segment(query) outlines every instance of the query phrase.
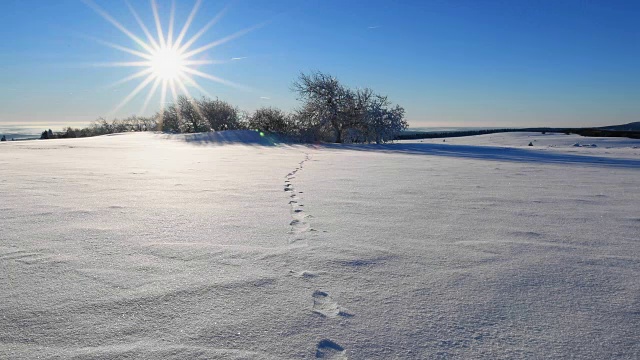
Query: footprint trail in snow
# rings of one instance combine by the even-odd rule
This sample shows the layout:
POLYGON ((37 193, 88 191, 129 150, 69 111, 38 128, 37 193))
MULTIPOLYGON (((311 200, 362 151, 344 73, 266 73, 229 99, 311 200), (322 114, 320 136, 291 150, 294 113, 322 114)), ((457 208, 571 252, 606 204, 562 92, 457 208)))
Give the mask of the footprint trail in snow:
MULTIPOLYGON (((297 174, 302 171, 306 162, 311 160, 311 155, 306 152, 304 160, 301 161, 296 168, 285 176, 284 191, 289 195, 289 200, 291 219, 290 223, 291 227, 290 233, 292 236, 289 243, 294 243, 300 241, 305 240, 304 233, 317 231, 311 227, 308 221, 312 216, 305 213, 301 195, 303 191, 296 191, 294 183, 297 174)), ((325 318, 352 317, 353 315, 339 305, 331 297, 327 292, 317 290, 312 295, 313 304, 311 311, 325 318)), ((345 349, 337 343, 328 339, 324 339, 317 344, 316 353, 316 358, 333 359, 341 359, 346 360, 347 358, 345 349)), ((319 275, 307 271, 303 271, 296 276, 306 279, 310 279, 319 275)))
MULTIPOLYGON (((303 209, 304 205, 301 201, 302 200, 299 194, 303 193, 299 191, 297 192, 292 182, 296 178, 296 174, 303 169, 305 163, 311 159, 310 154, 305 154, 305 159, 301 161, 293 171, 286 175, 286 179, 284 185, 284 191, 289 194, 289 201, 291 217, 292 219, 290 223, 291 227, 290 234, 295 235, 299 235, 308 231, 314 231, 310 226, 307 220, 312 216, 305 214, 303 209)), ((296 237, 291 241, 292 243, 303 239, 296 237)))

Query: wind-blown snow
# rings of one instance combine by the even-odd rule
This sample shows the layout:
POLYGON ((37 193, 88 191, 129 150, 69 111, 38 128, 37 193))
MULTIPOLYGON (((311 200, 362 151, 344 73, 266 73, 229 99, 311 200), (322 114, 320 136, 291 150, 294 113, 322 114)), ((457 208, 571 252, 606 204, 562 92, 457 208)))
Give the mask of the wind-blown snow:
POLYGON ((563 135, 503 134, 376 146, 317 146, 283 145, 251 131, 213 134, 171 135, 140 133, 79 139, 0 143, 0 358, 95 359, 131 358, 156 359, 288 359, 321 357, 334 359, 517 358, 638 358, 640 354, 640 159, 637 140, 581 138, 563 135), (594 148, 572 147, 576 142, 598 145, 594 148))

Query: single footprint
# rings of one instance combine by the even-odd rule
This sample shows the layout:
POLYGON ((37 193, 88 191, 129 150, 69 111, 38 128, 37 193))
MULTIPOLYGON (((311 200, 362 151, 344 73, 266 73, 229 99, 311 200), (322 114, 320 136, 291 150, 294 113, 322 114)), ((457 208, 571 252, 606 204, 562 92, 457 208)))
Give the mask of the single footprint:
POLYGON ((344 348, 335 342, 328 339, 323 339, 318 343, 316 353, 316 358, 332 359, 337 360, 346 360, 347 358, 344 348))
POLYGON ((313 312, 321 315, 327 317, 334 317, 338 316, 349 317, 354 316, 340 307, 336 302, 332 300, 328 293, 321 291, 315 291, 312 296, 313 298, 313 312))
POLYGON ((297 219, 295 219, 290 222, 290 226, 292 227, 290 233, 293 234, 298 234, 304 232, 308 230, 310 226, 305 222, 297 219))

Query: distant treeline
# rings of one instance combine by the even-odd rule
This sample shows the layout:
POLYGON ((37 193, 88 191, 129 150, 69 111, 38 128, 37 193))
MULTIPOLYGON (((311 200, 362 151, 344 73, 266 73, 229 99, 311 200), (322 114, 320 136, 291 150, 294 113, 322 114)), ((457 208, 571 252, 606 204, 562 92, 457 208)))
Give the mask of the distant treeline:
POLYGON ((493 129, 471 130, 458 131, 436 132, 419 132, 411 133, 407 132, 399 134, 396 138, 396 140, 412 140, 419 139, 440 138, 459 137, 479 135, 496 133, 507 132, 522 131, 518 129, 508 129, 493 129))
POLYGON ((281 134, 293 139, 305 142, 321 141, 343 143, 382 143, 394 140, 408 125, 404 117, 404 108, 391 103, 386 96, 375 93, 370 89, 351 89, 343 85, 333 76, 320 72, 302 73, 293 84, 293 89, 302 103, 299 108, 290 113, 271 107, 260 108, 251 115, 223 100, 206 98, 196 99, 179 96, 174 103, 169 105, 151 117, 132 116, 122 120, 116 119, 110 122, 101 117, 87 128, 75 128, 69 127, 59 132, 54 132, 50 129, 42 132, 41 139, 89 137, 114 133, 141 131, 160 131, 172 133, 188 133, 229 130, 241 130, 248 129, 281 134))
POLYGON ((158 128, 158 123, 154 117, 144 117, 133 116, 123 119, 115 119, 110 122, 103 118, 99 118, 88 127, 82 128, 76 128, 68 127, 60 131, 55 132, 50 129, 46 130, 41 133, 40 139, 78 138, 95 136, 123 132, 148 131, 156 131, 158 128))
POLYGON ((587 137, 623 137, 636 139, 640 139, 640 131, 629 131, 609 130, 593 128, 580 128, 576 129, 567 129, 564 133, 572 133, 587 137))
POLYGON ((459 137, 508 132, 529 132, 552 133, 575 134, 587 137, 625 137, 629 138, 640 139, 640 131, 627 131, 609 130, 598 128, 528 128, 510 129, 507 128, 503 129, 494 129, 472 130, 459 131, 439 132, 408 132, 400 133, 395 140, 410 140, 421 139, 440 138, 459 137))
POLYGON ((608 130, 619 131, 623 131, 640 132, 640 121, 636 121, 638 122, 633 122, 625 124, 617 125, 613 125, 601 127, 596 128, 598 129, 608 130))

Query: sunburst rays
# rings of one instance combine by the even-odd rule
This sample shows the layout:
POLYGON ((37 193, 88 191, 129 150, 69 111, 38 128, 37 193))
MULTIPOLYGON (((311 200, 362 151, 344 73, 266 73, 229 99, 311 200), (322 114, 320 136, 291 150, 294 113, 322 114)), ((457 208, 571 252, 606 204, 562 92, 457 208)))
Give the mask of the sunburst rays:
POLYGON ((129 61, 95 63, 94 66, 143 68, 115 82, 110 86, 118 86, 139 79, 139 84, 110 112, 114 114, 128 104, 140 93, 149 88, 140 109, 141 114, 146 111, 154 95, 159 91, 160 99, 160 109, 164 109, 169 91, 174 101, 182 94, 191 97, 188 88, 192 87, 210 97, 208 92, 196 81, 196 77, 232 87, 246 90, 246 87, 197 69, 198 66, 222 63, 226 61, 197 59, 193 57, 239 37, 264 25, 264 23, 250 27, 198 47, 193 46, 211 27, 217 23, 228 10, 227 6, 190 37, 186 37, 203 0, 196 0, 185 22, 178 33, 175 27, 175 13, 176 1, 172 0, 168 23, 165 32, 156 0, 149 0, 154 22, 156 35, 149 29, 133 6, 126 0, 126 5, 144 35, 145 40, 127 28, 120 22, 91 0, 82 0, 85 4, 127 36, 138 48, 133 48, 99 39, 93 39, 104 45, 136 57, 136 59, 129 61))

